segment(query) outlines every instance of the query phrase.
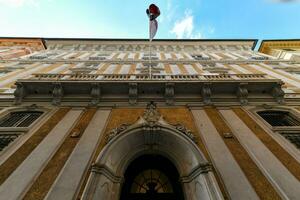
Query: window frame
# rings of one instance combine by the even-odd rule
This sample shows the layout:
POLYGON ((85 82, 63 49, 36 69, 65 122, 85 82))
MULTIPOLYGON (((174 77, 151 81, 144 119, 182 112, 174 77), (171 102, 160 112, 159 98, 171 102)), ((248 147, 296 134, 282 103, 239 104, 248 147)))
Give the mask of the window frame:
POLYGON ((299 113, 297 113, 293 110, 292 109, 280 108, 272 108, 270 109, 260 109, 255 111, 255 115, 268 127, 273 131, 287 131, 300 130, 300 126, 273 126, 267 122, 264 118, 259 115, 258 112, 267 111, 278 111, 287 112, 296 120, 300 122, 300 118, 299 113))
POLYGON ((26 107, 20 108, 13 107, 15 108, 8 108, 0 110, 0 120, 1 120, 6 117, 11 113, 15 112, 34 111, 42 112, 42 114, 27 127, 0 127, 0 134, 19 134, 19 136, 11 142, 1 151, 0 152, 0 165, 3 157, 4 160, 6 156, 7 155, 13 151, 13 152, 20 147, 20 143, 22 145, 32 134, 30 133, 34 133, 35 129, 34 127, 41 124, 48 117, 45 117, 51 113, 51 109, 49 108, 30 108, 26 107), (24 137, 25 135, 29 137, 24 137))
POLYGON ((3 120, 5 120, 5 118, 9 118, 12 113, 22 113, 22 112, 26 113, 26 111, 28 112, 32 112, 36 111, 37 112, 41 112, 41 115, 36 118, 32 123, 29 124, 31 125, 25 126, 17 126, 20 124, 24 122, 28 117, 25 118, 25 116, 14 124, 18 124, 16 126, 12 126, 4 127, 0 126, 0 129, 5 128, 30 128, 33 123, 34 125, 34 122, 40 118, 44 113, 44 111, 34 110, 30 111, 32 110, 18 110, 16 111, 11 111, 7 113, 3 116, 2 114, 0 117, 0 123, 3 120))
POLYGON ((254 107, 246 109, 245 110, 256 123, 261 126, 263 130, 281 146, 287 150, 289 154, 293 156, 294 158, 300 162, 300 156, 299 149, 293 144, 288 140, 282 136, 282 133, 287 132, 293 132, 300 131, 300 126, 291 126, 273 127, 258 114, 257 112, 262 111, 272 110, 277 111, 283 111, 290 112, 293 116, 294 117, 299 120, 300 118, 300 112, 296 109, 292 107, 291 107, 275 106, 277 107, 268 108, 258 107, 254 107))

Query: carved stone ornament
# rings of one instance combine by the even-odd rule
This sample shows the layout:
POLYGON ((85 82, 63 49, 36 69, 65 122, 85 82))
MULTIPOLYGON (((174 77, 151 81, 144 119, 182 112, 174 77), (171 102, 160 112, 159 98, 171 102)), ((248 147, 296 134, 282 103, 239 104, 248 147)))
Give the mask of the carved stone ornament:
POLYGON ((111 130, 107 135, 106 139, 106 143, 110 142, 113 138, 125 131, 130 129, 142 126, 143 130, 150 131, 154 134, 161 129, 162 126, 167 127, 165 126, 172 128, 170 129, 175 129, 183 134, 187 136, 195 143, 197 143, 197 140, 194 135, 192 131, 186 128, 184 125, 180 124, 172 125, 165 121, 161 115, 156 108, 156 104, 152 102, 150 102, 147 106, 147 107, 142 117, 141 115, 138 121, 137 121, 133 124, 122 124, 119 126, 111 130))
POLYGON ((53 99, 52 101, 53 105, 59 105, 61 101, 61 97, 62 98, 64 93, 63 90, 61 83, 53 83, 54 87, 52 94, 53 94, 53 99))
POLYGON ((247 84, 248 83, 240 83, 240 84, 237 91, 237 95, 239 99, 241 104, 243 105, 247 105, 248 103, 248 89, 246 88, 247 84))
POLYGON ((118 135, 122 132, 126 130, 129 126, 129 124, 124 124, 126 123, 122 124, 118 127, 111 130, 108 134, 106 139, 106 143, 107 143, 113 139, 114 137, 118 135))
POLYGON ((138 95, 138 89, 137 85, 138 87, 137 83, 129 83, 129 102, 132 106, 133 105, 137 103, 138 95))
POLYGON ((202 88, 202 96, 204 104, 211 104, 211 94, 212 94, 211 90, 210 85, 209 83, 205 83, 202 88))
POLYGON ((193 141, 196 143, 197 143, 196 139, 192 131, 186 128, 184 125, 180 124, 176 124, 175 127, 177 130, 181 132, 187 136, 193 141))
POLYGON ((101 89, 99 83, 92 83, 91 86, 91 95, 92 99, 90 104, 93 106, 96 106, 99 102, 101 95, 101 89))
POLYGON ((15 102, 13 102, 17 105, 22 103, 22 101, 25 96, 25 89, 22 83, 18 83, 17 81, 16 85, 17 87, 15 91, 14 90, 15 102))
POLYGON ((161 117, 160 113, 156 110, 156 103, 155 105, 152 101, 151 103, 147 105, 147 108, 145 112, 144 111, 143 119, 148 123, 146 124, 150 126, 151 127, 152 127, 157 124, 161 117))
POLYGON ((274 97, 279 104, 283 104, 284 102, 284 96, 285 94, 283 90, 282 89, 282 84, 284 83, 278 83, 277 85, 273 87, 272 92, 273 97, 274 97))
POLYGON ((165 90, 165 94, 166 104, 169 105, 173 105, 174 103, 174 96, 175 92, 174 88, 175 84, 173 83, 166 83, 165 90))

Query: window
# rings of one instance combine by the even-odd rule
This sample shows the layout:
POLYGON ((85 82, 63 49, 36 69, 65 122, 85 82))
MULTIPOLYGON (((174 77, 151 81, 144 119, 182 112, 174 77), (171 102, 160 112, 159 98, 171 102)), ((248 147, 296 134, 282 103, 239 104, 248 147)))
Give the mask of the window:
POLYGON ((158 170, 153 169, 149 169, 140 173, 134 180, 133 184, 131 188, 131 193, 172 193, 173 191, 172 186, 169 180, 165 174, 158 170))
MULTIPOLYGON (((145 53, 142 58, 144 60, 149 60, 150 58, 150 54, 149 53, 147 54, 145 53)), ((151 60, 158 60, 159 58, 158 59, 157 54, 152 54, 151 52, 151 60)))
POLYGON ((206 56, 200 55, 190 55, 196 60, 211 60, 211 58, 206 56))
POLYGON ((283 136, 293 144, 299 149, 300 149, 300 132, 293 133, 291 132, 292 133, 286 132, 288 133, 281 133, 282 137, 283 136))
POLYGON ((268 57, 260 56, 255 56, 257 55, 253 56, 249 59, 258 60, 269 60, 269 58, 268 57))
POLYGON ((1 151, 6 147, 17 138, 20 134, 14 133, 0 133, 0 151, 1 151))
POLYGON ((283 111, 261 111, 257 113, 272 126, 300 126, 300 122, 293 116, 289 113, 291 112, 283 111))
POLYGON ((158 155, 143 155, 132 162, 128 167, 124 175, 125 182, 123 183, 121 195, 121 200, 158 200, 184 200, 183 196, 182 189, 181 185, 179 181, 179 175, 177 170, 173 164, 168 159, 158 155))
POLYGON ((43 112, 37 111, 22 111, 18 112, 13 112, 7 115, 7 116, 0 120, 0 127, 27 127, 29 126, 37 119, 43 114, 43 112))
POLYGON ((92 56, 88 58, 90 59, 88 60, 104 60, 107 58, 103 56, 92 56))
POLYGON ((35 56, 30 56, 29 59, 35 59, 42 60, 40 59, 45 59, 48 57, 45 55, 33 55, 35 56))

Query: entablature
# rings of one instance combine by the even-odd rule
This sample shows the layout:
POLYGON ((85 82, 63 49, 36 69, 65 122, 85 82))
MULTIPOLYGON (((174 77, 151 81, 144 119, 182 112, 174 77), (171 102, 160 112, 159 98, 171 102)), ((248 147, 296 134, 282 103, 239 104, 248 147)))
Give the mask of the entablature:
POLYGON ((258 75, 252 74, 237 74, 207 75, 151 75, 146 74, 142 75, 130 75, 126 74, 122 75, 108 74, 103 75, 95 74, 82 75, 78 74, 35 74, 32 78, 28 79, 18 80, 16 84, 17 88, 15 92, 15 103, 19 104, 24 101, 30 101, 38 99, 42 101, 52 101, 53 104, 58 105, 63 101, 90 101, 90 105, 96 105, 101 102, 127 101, 131 104, 135 104, 140 101, 147 101, 151 100, 160 101, 164 101, 167 105, 171 105, 178 101, 197 102, 202 102, 207 105, 214 104, 214 102, 234 102, 244 105, 250 102, 261 102, 259 101, 284 103, 284 93, 281 88, 282 82, 277 79, 269 79, 263 74, 258 75))
MULTIPOLYGON (((150 44, 148 40, 142 39, 83 39, 44 39, 48 49, 53 50, 86 50, 109 51, 139 51, 143 50, 148 49, 150 44)), ((256 43, 256 40, 167 40, 161 39, 163 40, 153 40, 151 43, 153 50, 166 51, 186 51, 209 50, 248 50, 252 50, 256 43)))
MULTIPOLYGON (((177 63, 188 64, 192 63, 209 64, 221 63, 222 64, 257 64, 261 63, 273 65, 278 65, 281 63, 289 64, 292 65, 296 64, 300 64, 300 61, 278 60, 250 60, 245 59, 227 60, 218 60, 214 59, 208 60, 204 60, 182 59, 161 59, 159 60, 154 60, 150 62, 155 63, 177 63)), ((107 63, 128 64, 145 62, 149 62, 149 60, 137 59, 108 59, 99 61, 99 60, 75 60, 70 59, 66 60, 60 59, 45 59, 41 60, 37 59, 28 59, 24 60, 20 59, 9 59, 7 60, 0 60, 0 63, 3 63, 18 62, 21 64, 31 64, 39 62, 40 63, 57 63, 68 64, 73 63, 71 64, 82 63, 88 63, 92 64, 107 63)))

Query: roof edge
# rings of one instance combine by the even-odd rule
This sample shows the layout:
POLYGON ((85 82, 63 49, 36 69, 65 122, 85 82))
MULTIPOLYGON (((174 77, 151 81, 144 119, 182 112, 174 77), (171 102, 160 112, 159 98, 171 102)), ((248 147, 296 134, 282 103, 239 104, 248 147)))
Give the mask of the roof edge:
MULTIPOLYGON (((58 38, 52 37, 54 38, 50 38, 44 37, 46 38, 40 37, 0 37, 0 39, 38 39, 42 41, 45 48, 47 48, 46 43, 47 40, 52 41, 64 40, 69 41, 149 41, 149 39, 144 39, 140 38, 134 39, 136 38, 58 38)), ((176 42, 181 42, 179 41, 186 42, 253 42, 253 44, 252 48, 253 50, 256 46, 258 42, 258 39, 154 39, 153 42, 157 41, 176 42)))
POLYGON ((269 39, 265 40, 262 40, 260 46, 258 50, 260 52, 262 48, 264 43, 267 42, 281 42, 288 41, 286 42, 296 41, 300 41, 300 39, 269 39))

